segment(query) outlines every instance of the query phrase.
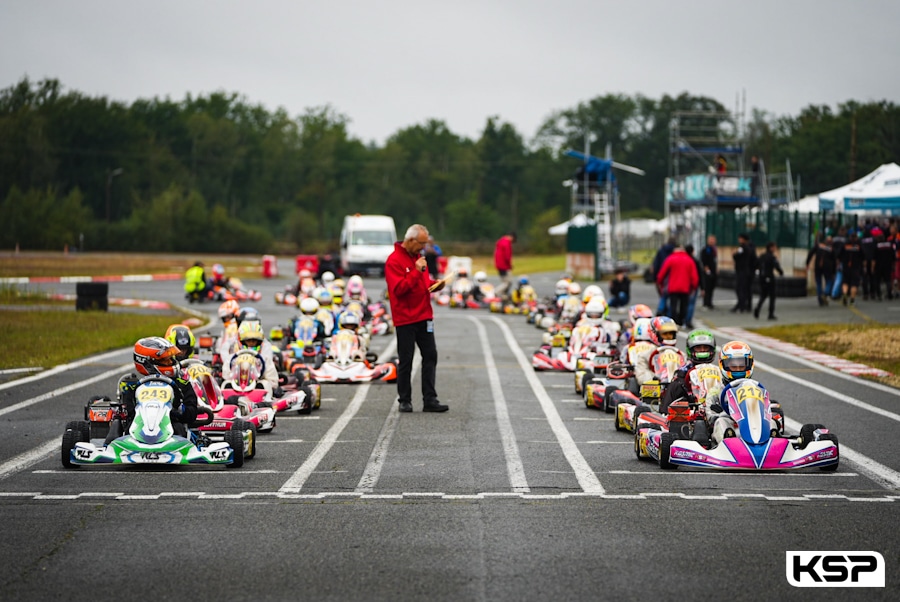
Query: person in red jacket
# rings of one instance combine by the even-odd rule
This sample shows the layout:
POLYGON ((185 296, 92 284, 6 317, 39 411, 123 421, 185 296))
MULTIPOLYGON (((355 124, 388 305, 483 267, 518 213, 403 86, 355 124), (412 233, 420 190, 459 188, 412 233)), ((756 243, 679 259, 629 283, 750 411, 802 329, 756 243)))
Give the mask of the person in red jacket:
POLYGON ((657 278, 657 283, 661 290, 666 290, 670 303, 671 316, 680 325, 684 325, 689 298, 697 288, 699 284, 699 274, 696 263, 692 257, 685 251, 684 247, 679 246, 673 252, 663 263, 657 278))
POLYGON ((512 262, 512 245, 517 239, 515 232, 511 231, 501 237, 495 244, 494 257, 494 264, 501 279, 501 284, 497 290, 497 295, 504 299, 508 298, 510 284, 511 280, 512 262))
POLYGON ((411 377, 414 352, 417 345, 422 357, 422 378, 423 412, 445 412, 449 407, 438 401, 435 385, 437 361, 438 357, 435 343, 433 314, 430 292, 442 289, 445 282, 432 280, 427 270, 427 261, 422 253, 428 243, 429 232, 423 225, 415 224, 409 227, 402 242, 395 242, 395 249, 385 262, 385 274, 392 316, 396 334, 399 360, 397 379, 399 412, 412 412, 411 398, 412 394, 411 377))

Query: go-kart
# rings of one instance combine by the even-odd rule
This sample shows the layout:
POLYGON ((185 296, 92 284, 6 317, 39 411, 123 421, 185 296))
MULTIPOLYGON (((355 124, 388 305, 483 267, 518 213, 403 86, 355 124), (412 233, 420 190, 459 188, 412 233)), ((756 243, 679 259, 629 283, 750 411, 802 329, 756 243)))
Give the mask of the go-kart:
POLYGON ((229 300, 244 301, 259 301, 262 297, 262 293, 252 289, 245 289, 242 282, 239 278, 228 278, 228 286, 213 284, 207 288, 206 294, 208 299, 214 301, 221 302, 229 300))
POLYGON ((213 441, 224 440, 225 433, 232 430, 241 432, 244 443, 244 458, 249 459, 255 457, 257 448, 257 433, 262 432, 270 432, 275 426, 275 412, 273 408, 253 404, 249 400, 236 396, 229 397, 227 402, 210 368, 199 361, 188 363, 184 370, 190 379, 198 399, 211 408, 215 415, 213 421, 203 426, 199 427, 199 431, 213 441))
POLYGON ((659 408, 659 404, 666 387, 674 380, 676 371, 683 367, 686 363, 686 357, 680 349, 670 346, 662 346, 655 349, 649 357, 649 365, 655 377, 641 384, 639 388, 639 395, 634 395, 630 390, 618 390, 613 392, 610 398, 615 405, 614 426, 616 430, 625 430, 633 433, 637 428, 639 419, 645 412, 644 421, 662 426, 665 424, 665 417, 653 410, 659 408))
MULTIPOLYGON (((224 433, 222 441, 214 442, 194 429, 214 421, 213 409, 203 403, 198 404, 199 411, 206 412, 205 418, 188 425, 187 437, 176 435, 171 416, 173 402, 176 398, 174 382, 166 376, 154 375, 140 378, 134 391, 134 416, 126 434, 122 434, 128 422, 127 404, 120 399, 114 403, 107 398, 93 398, 85 408, 86 420, 69 422, 62 437, 61 460, 64 468, 76 468, 83 465, 124 465, 147 464, 181 465, 194 464, 240 467, 244 461, 244 442, 240 430, 230 430, 224 433)), ((119 383, 119 391, 123 390, 123 378, 119 383)))
POLYGON ((392 320, 387 308, 383 302, 379 301, 371 304, 368 307, 371 317, 366 325, 371 335, 386 335, 394 332, 394 328, 392 320))
POLYGON ((356 333, 350 330, 341 330, 332 337, 330 350, 325 362, 318 368, 310 367, 309 372, 319 383, 359 383, 376 381, 385 382, 395 382, 397 377, 397 366, 395 362, 373 365, 378 357, 371 353, 362 358, 356 333))
POLYGON ((615 361, 616 351, 614 347, 608 344, 598 344, 596 348, 595 352, 591 357, 582 359, 576 359, 574 375, 574 385, 576 394, 585 396, 585 388, 587 384, 599 380, 606 379, 609 365, 615 361))
MULTIPOLYGON (((741 379, 731 382, 724 392, 722 401, 727 407, 728 415, 716 419, 733 421, 734 427, 725 430, 725 437, 715 446, 705 442, 679 438, 678 433, 650 431, 646 442, 647 452, 656 457, 661 468, 672 469, 682 466, 701 468, 762 471, 775 470, 787 470, 816 467, 829 471, 837 470, 839 462, 839 448, 837 436, 820 424, 805 424, 797 437, 785 436, 779 432, 779 424, 772 410, 768 392, 754 379, 741 379)), ((720 406, 711 406, 711 412, 722 410, 720 406)))
POLYGON ((227 404, 233 396, 237 402, 241 397, 255 406, 270 407, 276 412, 295 411, 301 414, 310 414, 316 401, 307 389, 300 387, 290 391, 281 391, 282 395, 276 395, 268 391, 260 381, 260 377, 264 372, 264 360, 255 350, 243 349, 238 352, 231 361, 231 379, 223 383, 222 394, 227 404))
POLYGON ((577 361, 589 358, 594 354, 595 345, 600 342, 600 329, 590 324, 582 324, 574 327, 569 337, 567 347, 560 349, 552 345, 560 339, 551 339, 551 345, 543 345, 533 354, 532 363, 534 371, 575 371, 577 361))
POLYGON ((652 446, 648 444, 649 437, 667 431, 673 433, 678 439, 692 439, 704 445, 709 445, 708 427, 705 418, 707 404, 717 403, 723 387, 722 372, 716 364, 700 364, 691 368, 685 377, 685 384, 690 390, 688 397, 673 401, 666 410, 663 423, 648 420, 652 413, 645 412, 638 416, 634 447, 636 456, 640 459, 649 457, 658 462, 658 440, 652 446))

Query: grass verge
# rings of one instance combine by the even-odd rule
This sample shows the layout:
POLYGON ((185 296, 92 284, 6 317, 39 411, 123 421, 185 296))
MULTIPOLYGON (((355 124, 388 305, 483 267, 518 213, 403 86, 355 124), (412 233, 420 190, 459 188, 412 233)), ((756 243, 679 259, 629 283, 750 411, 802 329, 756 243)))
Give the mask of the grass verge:
POLYGON ((136 340, 144 336, 163 335, 170 324, 180 322, 189 317, 179 312, 165 315, 140 313, 9 310, 0 310, 0 329, 4 334, 4 339, 12 343, 4 354, 0 354, 0 369, 31 367, 49 368, 94 354, 133 345, 136 340))
POLYGON ((214 263, 222 263, 227 273, 236 271, 239 275, 249 268, 259 269, 260 259, 247 256, 208 256, 125 253, 96 253, 22 252, 17 254, 12 252, 0 253, 0 277, 50 277, 91 275, 96 276, 157 273, 182 273, 197 260, 203 261, 209 270, 214 263))
POLYGON ((778 326, 756 329, 755 332, 807 348, 881 369, 891 373, 890 377, 865 377, 900 389, 900 339, 897 338, 898 328, 879 324, 859 325, 811 324, 795 324, 787 326, 778 326))

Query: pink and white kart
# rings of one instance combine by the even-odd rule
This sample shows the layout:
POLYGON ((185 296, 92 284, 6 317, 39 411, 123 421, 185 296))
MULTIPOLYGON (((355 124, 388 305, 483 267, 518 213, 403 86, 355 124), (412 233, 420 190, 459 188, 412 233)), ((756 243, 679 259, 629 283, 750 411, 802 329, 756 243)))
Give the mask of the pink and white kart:
POLYGON ((326 360, 320 368, 309 368, 309 372, 319 383, 360 383, 376 381, 385 382, 395 382, 397 377, 397 365, 394 361, 372 366, 373 356, 365 357, 360 349, 356 333, 350 330, 341 330, 332 337, 330 349, 326 360))
POLYGON ((665 417, 652 410, 658 410, 660 401, 665 387, 674 380, 677 371, 685 365, 687 361, 685 354, 679 349, 673 346, 660 346, 653 351, 648 359, 654 378, 647 381, 640 385, 638 396, 627 390, 614 391, 610 398, 615 404, 615 412, 614 425, 616 430, 624 430, 634 433, 638 426, 638 420, 645 413, 643 420, 648 424, 665 425, 665 417))
POLYGON ((244 457, 248 459, 254 458, 257 450, 257 433, 271 431, 275 424, 275 411, 271 408, 255 407, 244 399, 231 404, 227 403, 210 367, 197 360, 188 360, 185 370, 200 403, 200 408, 205 404, 213 410, 213 421, 199 420, 207 423, 198 427, 199 432, 212 441, 225 441, 227 431, 240 431, 244 442, 244 457))
POLYGON ((383 302, 375 302, 368 306, 371 317, 366 326, 371 335, 387 335, 394 332, 393 322, 383 302))
POLYGON ((567 347, 560 350, 552 345, 543 345, 533 355, 532 362, 533 370, 540 371, 550 370, 575 372, 576 368, 576 362, 580 359, 587 359, 593 356, 601 334, 600 329, 593 325, 583 324, 577 326, 573 329, 569 338, 567 347))
POLYGON ((254 406, 269 407, 276 412, 295 411, 301 414, 308 414, 312 411, 313 400, 306 390, 301 388, 276 397, 267 391, 259 380, 262 372, 262 365, 263 359, 254 351, 245 349, 238 352, 232 360, 232 378, 224 383, 222 390, 223 396, 227 405, 230 398, 234 397, 236 402, 243 398, 254 406))
POLYGON ((681 439, 673 432, 650 432, 646 444, 648 451, 658 459, 661 468, 672 469, 682 466, 702 468, 757 471, 786 470, 817 467, 829 471, 837 470, 839 462, 839 446, 837 436, 820 424, 805 424, 797 437, 779 435, 779 426, 771 407, 768 392, 754 379, 740 379, 729 384, 723 393, 722 403, 726 405, 729 417, 721 417, 717 420, 732 420, 736 427, 726 429, 724 438, 713 447, 697 441, 681 439))
POLYGON ((615 346, 608 343, 598 342, 595 346, 595 350, 591 357, 583 359, 576 360, 574 375, 574 380, 575 392, 580 395, 585 396, 585 388, 587 384, 597 380, 602 380, 607 378, 608 366, 616 360, 617 352, 615 346))

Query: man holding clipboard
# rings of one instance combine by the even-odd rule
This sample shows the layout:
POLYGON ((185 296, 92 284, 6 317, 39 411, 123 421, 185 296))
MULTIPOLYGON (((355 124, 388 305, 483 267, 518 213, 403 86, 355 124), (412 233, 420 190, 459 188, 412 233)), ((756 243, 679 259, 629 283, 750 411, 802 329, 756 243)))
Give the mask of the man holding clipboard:
POLYGON ((444 280, 433 281, 428 274, 426 258, 421 254, 428 242, 429 234, 426 228, 418 223, 408 227, 403 241, 394 243, 395 249, 385 262, 385 275, 396 334, 399 360, 397 381, 399 412, 412 412, 411 396, 412 392, 411 380, 413 357, 417 345, 422 357, 422 388, 424 412, 446 412, 449 406, 439 403, 435 389, 437 353, 434 335, 434 323, 430 292, 440 291, 446 284, 444 280))

